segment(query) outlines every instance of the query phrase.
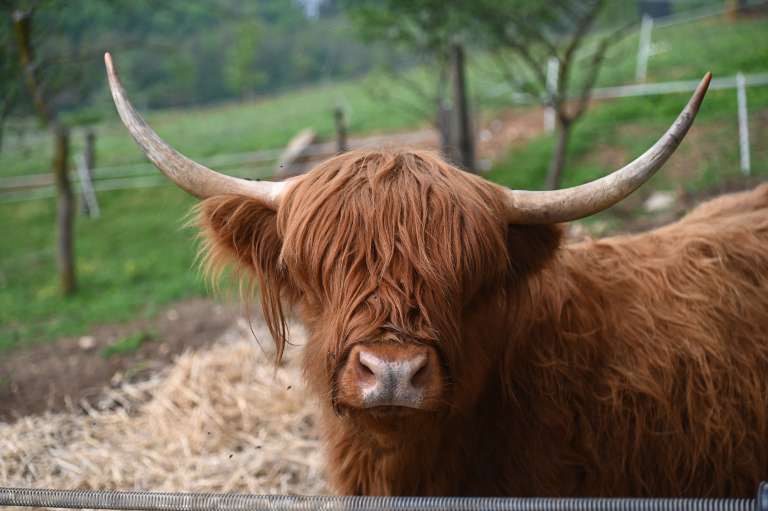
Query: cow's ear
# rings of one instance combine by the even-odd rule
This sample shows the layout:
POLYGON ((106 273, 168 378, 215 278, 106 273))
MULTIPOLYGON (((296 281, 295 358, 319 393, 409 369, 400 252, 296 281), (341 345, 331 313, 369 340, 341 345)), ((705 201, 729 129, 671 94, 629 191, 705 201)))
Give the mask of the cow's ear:
POLYGON ((277 232, 276 211, 271 207, 260 200, 241 196, 223 195, 205 199, 198 207, 198 222, 204 242, 204 256, 208 270, 218 273, 228 264, 233 263, 241 268, 267 275, 277 270, 279 256, 282 244, 277 232))
POLYGON ((509 258, 513 276, 517 278, 528 275, 541 269, 553 258, 562 241, 563 231, 561 225, 518 225, 512 224, 508 226, 507 243, 509 258))
POLYGON ((206 273, 215 280, 227 266, 233 266, 236 276, 241 277, 241 290, 253 290, 253 285, 258 285, 264 317, 276 343, 278 359, 282 354, 286 341, 287 332, 281 299, 287 295, 293 295, 284 266, 279 262, 282 243, 277 227, 277 213, 271 206, 260 200, 241 196, 228 195, 209 198, 199 204, 197 218, 203 240, 203 257, 206 273))

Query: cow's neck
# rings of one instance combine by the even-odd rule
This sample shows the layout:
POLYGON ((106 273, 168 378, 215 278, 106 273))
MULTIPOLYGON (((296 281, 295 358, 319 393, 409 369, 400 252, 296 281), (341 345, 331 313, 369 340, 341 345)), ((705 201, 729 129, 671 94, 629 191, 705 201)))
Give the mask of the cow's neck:
MULTIPOLYGON (((382 433, 349 417, 338 417, 329 410, 324 415, 325 434, 328 441, 332 484, 336 492, 342 494, 387 495, 490 495, 498 493, 498 489, 484 486, 495 484, 493 474, 497 463, 498 445, 487 440, 500 437, 487 428, 507 428, 495 414, 499 411, 495 406, 488 409, 469 411, 460 415, 434 417, 429 421, 411 423, 395 432, 382 433), (485 467, 486 474, 474 474, 469 478, 465 470, 467 466, 485 467)), ((481 401, 499 403, 499 396, 481 401)))

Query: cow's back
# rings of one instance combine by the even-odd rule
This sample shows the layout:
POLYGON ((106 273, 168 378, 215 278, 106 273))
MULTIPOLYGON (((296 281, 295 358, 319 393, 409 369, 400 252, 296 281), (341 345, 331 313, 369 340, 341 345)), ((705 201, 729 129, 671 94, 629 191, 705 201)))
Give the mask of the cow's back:
MULTIPOLYGON (((768 251, 768 186, 764 185, 752 191, 725 196, 699 206, 679 222, 647 233, 566 246, 557 262, 532 285, 541 305, 540 322, 533 327, 530 372, 523 377, 540 384, 531 392, 540 424, 554 423, 549 443, 554 454, 570 461, 558 475, 573 484, 572 493, 584 495, 679 496, 752 495, 759 480, 768 478, 768 251), (575 470, 575 459, 584 463, 575 470), (567 417, 552 423, 551 417, 567 417)), ((554 467, 541 466, 541 481, 554 474, 554 467)))
POLYGON ((756 212, 761 212, 768 215, 768 183, 764 183, 752 190, 722 195, 699 205, 686 215, 681 221, 685 223, 703 221, 741 215, 756 212))

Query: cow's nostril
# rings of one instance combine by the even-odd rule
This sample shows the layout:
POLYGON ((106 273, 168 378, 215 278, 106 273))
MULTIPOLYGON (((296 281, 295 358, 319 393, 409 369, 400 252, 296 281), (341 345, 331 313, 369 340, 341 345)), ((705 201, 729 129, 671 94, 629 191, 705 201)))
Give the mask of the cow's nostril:
POLYGON ((422 386, 425 382, 427 378, 427 362, 426 357, 424 360, 411 376, 411 380, 410 382, 413 387, 418 387, 422 386))
POLYGON ((376 375, 374 364, 371 360, 368 360, 364 353, 360 353, 357 358, 358 362, 357 366, 362 376, 368 377, 376 375))

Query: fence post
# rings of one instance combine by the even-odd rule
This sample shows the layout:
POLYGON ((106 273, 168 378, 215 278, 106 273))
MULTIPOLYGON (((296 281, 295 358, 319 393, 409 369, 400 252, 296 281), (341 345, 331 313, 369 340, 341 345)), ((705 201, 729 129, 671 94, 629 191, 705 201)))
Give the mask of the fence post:
POLYGON ((742 72, 739 72, 736 77, 737 100, 738 110, 739 137, 740 149, 740 165, 742 173, 749 176, 751 171, 750 166, 749 132, 747 107, 746 86, 746 81, 742 72))
POLYGON ((345 153, 348 149, 347 140, 347 129, 343 111, 341 107, 337 106, 334 110, 334 118, 336 134, 337 148, 337 154, 345 153))
POLYGON ((641 82, 646 80, 647 72, 647 66, 651 51, 651 40, 653 25, 654 24, 653 19, 650 15, 645 14, 642 19, 639 37, 639 43, 636 68, 636 80, 641 82))
POLYGON ((559 75, 559 63, 558 59, 554 57, 550 57, 547 64, 547 83, 546 85, 549 104, 544 108, 544 127, 546 132, 550 133, 554 131, 556 113, 553 105, 554 95, 556 94, 559 75))
POLYGON ((78 158, 77 164, 82 198, 82 210, 88 217, 97 218, 100 216, 100 211, 93 186, 92 177, 92 173, 94 166, 94 157, 95 135, 91 130, 86 133, 86 144, 83 152, 78 158))
POLYGON ((78 173, 80 181, 81 192, 83 200, 81 206, 82 212, 90 217, 97 218, 101 215, 93 186, 93 177, 92 173, 95 166, 95 133, 90 130, 86 132, 84 151, 78 159, 78 173))

